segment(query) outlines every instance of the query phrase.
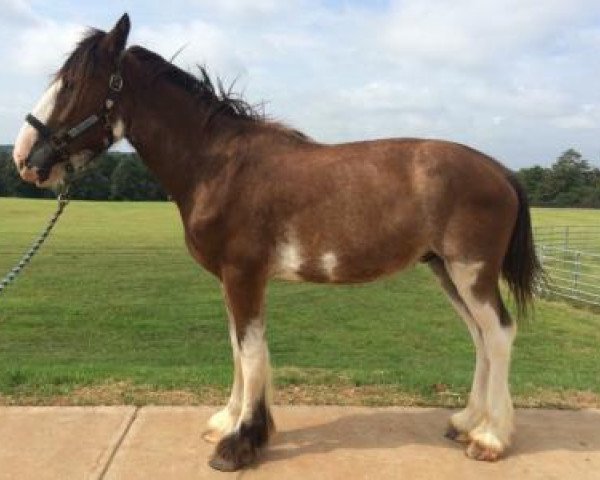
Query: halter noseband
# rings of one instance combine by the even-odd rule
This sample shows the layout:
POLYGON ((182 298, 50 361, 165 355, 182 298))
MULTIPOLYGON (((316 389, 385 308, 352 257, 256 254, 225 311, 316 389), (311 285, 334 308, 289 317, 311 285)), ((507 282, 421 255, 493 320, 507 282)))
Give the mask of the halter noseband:
POLYGON ((49 160, 58 157, 64 161, 68 160, 69 156, 68 146, 79 137, 101 121, 105 130, 104 145, 107 150, 114 142, 114 136, 109 117, 117 98, 123 87, 123 79, 119 67, 110 77, 108 86, 109 90, 101 112, 97 114, 92 114, 71 128, 54 131, 33 115, 29 113, 25 119, 31 126, 37 130, 42 141, 37 149, 27 158, 26 163, 28 167, 37 167, 41 171, 49 171, 52 165, 47 164, 49 160))

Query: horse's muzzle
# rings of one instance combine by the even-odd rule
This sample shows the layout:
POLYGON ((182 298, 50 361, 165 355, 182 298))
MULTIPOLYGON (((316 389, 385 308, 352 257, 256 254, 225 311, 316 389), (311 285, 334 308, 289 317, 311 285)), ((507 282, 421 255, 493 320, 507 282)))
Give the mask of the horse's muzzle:
POLYGON ((32 169, 25 166, 24 166, 20 169, 19 173, 22 179, 27 182, 30 183, 34 183, 38 182, 38 174, 37 169, 32 169))
MULTIPOLYGON (((57 163, 60 157, 59 153, 53 143, 50 139, 44 139, 33 147, 31 152, 25 163, 25 170, 31 172, 35 172, 37 177, 36 182, 43 182, 48 179, 53 166, 57 163)), ((22 173, 21 176, 27 180, 22 173)))

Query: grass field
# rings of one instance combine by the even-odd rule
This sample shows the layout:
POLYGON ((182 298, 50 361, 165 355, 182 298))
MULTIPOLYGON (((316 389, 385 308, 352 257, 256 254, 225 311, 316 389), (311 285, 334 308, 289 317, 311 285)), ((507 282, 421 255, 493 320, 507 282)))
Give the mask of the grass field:
MULTIPOLYGON (((176 209, 169 203, 100 203, 72 202, 47 244, 21 277, 0 296, 0 403, 190 403, 222 401, 231 380, 230 350, 224 311, 217 282, 192 262, 185 250, 176 209)), ((377 283, 349 287, 272 283, 268 298, 269 339, 279 401, 385 404, 431 404, 454 405, 463 402, 469 389, 474 360, 470 337, 426 268, 420 267, 377 283)), ((600 405, 600 315, 559 303, 538 301, 535 320, 521 326, 515 349, 511 381, 518 403, 532 405, 600 405)), ((56 206, 50 201, 0 199, 0 276, 13 265, 35 237, 56 206)), ((535 210, 535 224, 600 223, 600 211, 535 210)))

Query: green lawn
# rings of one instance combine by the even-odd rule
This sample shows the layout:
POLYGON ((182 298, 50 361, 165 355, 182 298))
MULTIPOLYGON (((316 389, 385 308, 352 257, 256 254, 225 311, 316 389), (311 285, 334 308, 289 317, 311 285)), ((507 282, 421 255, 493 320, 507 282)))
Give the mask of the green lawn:
MULTIPOLYGON (((186 391, 201 401, 207 391, 225 392, 231 379, 231 357, 224 311, 217 282, 192 262, 185 250, 177 211, 171 203, 102 203, 72 202, 45 247, 20 278, 0 296, 0 392, 5 402, 52 402, 54 398, 87 389, 100 389, 113 385, 126 385, 118 401, 143 402, 132 390, 186 391)), ((294 385, 311 392, 338 388, 341 395, 353 395, 364 390, 379 392, 383 403, 402 403, 404 397, 423 404, 461 403, 469 388, 473 365, 473 353, 469 335, 426 268, 420 267, 387 280, 363 286, 341 287, 272 283, 268 299, 269 341, 278 389, 294 391, 294 385)), ((558 303, 539 301, 534 322, 522 325, 515 349, 512 388, 521 403, 570 404, 566 399, 585 398, 598 405, 600 396, 600 315, 558 303)), ((0 276, 15 263, 54 210, 53 201, 0 199, 0 276)), ((565 223, 600 222, 600 211, 534 211, 535 223, 565 223)), ((111 401, 98 396, 93 402, 111 401)))
POLYGON ((532 211, 532 218, 535 226, 564 225, 587 225, 596 226, 600 225, 600 210, 594 209, 579 209, 557 208, 534 208, 532 211))

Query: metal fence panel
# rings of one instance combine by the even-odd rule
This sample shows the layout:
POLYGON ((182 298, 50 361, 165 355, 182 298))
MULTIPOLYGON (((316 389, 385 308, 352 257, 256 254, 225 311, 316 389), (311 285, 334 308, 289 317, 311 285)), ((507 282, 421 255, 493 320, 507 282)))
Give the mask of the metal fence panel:
POLYGON ((538 294, 545 296, 564 298, 577 303, 596 306, 600 306, 600 226, 566 226, 545 226, 534 229, 537 250, 539 258, 546 273, 546 282, 541 282, 538 286, 538 294))

